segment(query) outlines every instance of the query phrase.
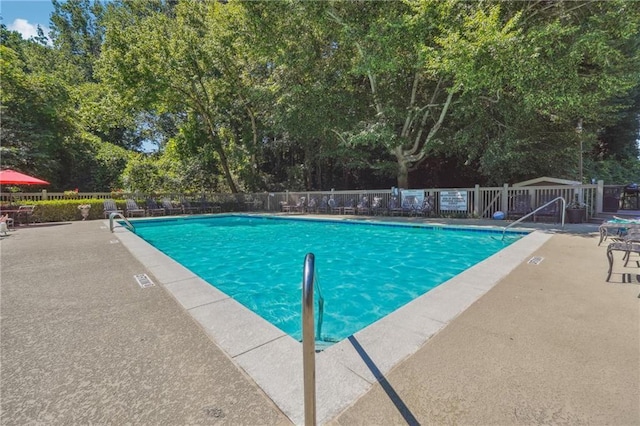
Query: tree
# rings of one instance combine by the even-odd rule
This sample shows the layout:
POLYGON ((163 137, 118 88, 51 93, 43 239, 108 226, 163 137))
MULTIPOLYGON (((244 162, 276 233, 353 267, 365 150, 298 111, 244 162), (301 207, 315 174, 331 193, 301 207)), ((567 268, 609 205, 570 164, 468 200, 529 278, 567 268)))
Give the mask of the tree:
POLYGON ((94 81, 94 73, 93 69, 95 61, 99 57, 104 35, 104 28, 102 21, 105 8, 100 1, 82 0, 68 0, 63 2, 56 0, 52 0, 54 11, 51 16, 51 37, 55 46, 69 61, 82 70, 82 81, 94 81))
POLYGON ((638 50, 639 10, 627 2, 613 1, 607 2, 531 1, 503 4, 502 20, 517 18, 518 30, 514 41, 497 62, 483 64, 484 69, 497 77, 489 92, 467 92, 453 118, 458 152, 464 152, 467 162, 478 162, 483 173, 497 183, 549 174, 574 179, 578 178, 582 143, 587 157, 603 128, 612 125, 621 118, 620 111, 633 103, 632 92, 640 83, 638 50), (576 133, 578 123, 582 123, 582 133, 576 133), (623 14, 624 22, 617 24, 623 14))
POLYGON ((332 2, 326 12, 339 28, 338 37, 340 47, 351 51, 355 59, 349 73, 365 78, 369 89, 369 103, 372 107, 368 117, 364 117, 356 130, 345 133, 345 142, 352 145, 383 146, 396 158, 398 183, 399 187, 409 187, 409 174, 424 162, 433 146, 443 143, 439 136, 460 93, 464 90, 481 90, 491 84, 493 76, 472 73, 476 63, 511 42, 515 31, 515 20, 500 22, 499 6, 487 6, 483 3, 462 3, 423 0, 414 2, 348 3, 332 2))
POLYGON ((216 154, 216 163, 220 165, 228 188, 232 192, 239 192, 233 170, 234 162, 243 162, 247 154, 236 125, 239 121, 253 123, 255 119, 243 81, 242 54, 239 35, 244 31, 243 10, 238 5, 213 2, 183 1, 173 9, 175 17, 159 12, 141 15, 125 8, 113 9, 108 21, 106 40, 101 62, 101 76, 120 92, 124 101, 148 111, 195 114, 206 139, 193 141, 193 154, 198 153, 201 145, 208 145, 212 148, 204 152, 216 154))
MULTIPOLYGON (((72 132, 72 125, 68 118, 67 100, 68 96, 65 86, 59 81, 45 74, 33 73, 20 56, 19 52, 4 45, 0 45, 0 73, 2 77, 2 90, 0 94, 0 111, 2 115, 2 125, 0 129, 2 144, 1 150, 2 166, 16 168, 22 171, 39 175, 56 184, 60 183, 57 175, 60 169, 58 160, 63 149, 60 142, 72 132)), ((26 44, 34 42, 24 41, 19 51, 27 50, 26 44)), ((3 26, 2 31, 6 31, 3 26)))

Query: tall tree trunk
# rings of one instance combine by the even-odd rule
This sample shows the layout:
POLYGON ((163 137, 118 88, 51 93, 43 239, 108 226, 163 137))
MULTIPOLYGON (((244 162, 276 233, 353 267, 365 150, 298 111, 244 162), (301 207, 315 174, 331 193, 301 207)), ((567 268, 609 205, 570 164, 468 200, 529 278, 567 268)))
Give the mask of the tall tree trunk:
POLYGON ((209 137, 213 146, 215 151, 218 153, 225 177, 225 179, 232 193, 239 193, 236 185, 231 174, 228 163, 228 159, 224 150, 224 147, 221 141, 217 140, 219 137, 216 132, 216 130, 212 120, 209 116, 206 111, 201 111, 202 116, 206 123, 208 130, 209 137))
POLYGON ((398 188, 408 189, 409 164, 407 163, 406 158, 403 152, 402 147, 397 147, 393 150, 396 157, 398 166, 397 173, 397 184, 398 188))
POLYGON ((228 164, 228 160, 224 151, 222 144, 214 144, 215 150, 218 153, 225 177, 226 180, 232 193, 239 193, 236 185, 231 174, 228 164))

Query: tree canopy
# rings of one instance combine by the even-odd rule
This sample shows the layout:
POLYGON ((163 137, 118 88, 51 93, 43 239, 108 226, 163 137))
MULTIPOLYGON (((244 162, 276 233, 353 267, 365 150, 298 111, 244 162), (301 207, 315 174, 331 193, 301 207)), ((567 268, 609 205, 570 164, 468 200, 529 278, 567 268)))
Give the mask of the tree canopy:
POLYGON ((454 186, 513 182, 544 175, 575 179, 581 175, 605 179, 608 184, 639 180, 638 145, 640 122, 640 5, 626 1, 525 0, 520 2, 435 0, 369 1, 275 1, 119 0, 107 2, 84 0, 53 1, 51 45, 41 37, 27 40, 1 26, 1 164, 51 180, 53 189, 164 191, 266 191, 307 189, 454 186))

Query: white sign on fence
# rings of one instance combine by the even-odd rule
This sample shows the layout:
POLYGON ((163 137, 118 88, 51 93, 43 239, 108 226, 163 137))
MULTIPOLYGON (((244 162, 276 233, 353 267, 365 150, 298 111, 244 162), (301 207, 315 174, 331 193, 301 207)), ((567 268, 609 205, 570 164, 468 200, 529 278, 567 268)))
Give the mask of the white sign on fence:
POLYGON ((440 191, 440 209, 450 211, 467 211, 467 195, 468 195, 466 191, 440 191))
POLYGON ((408 207, 419 208, 422 206, 424 197, 424 190, 410 190, 404 189, 401 191, 402 199, 402 207, 408 207))

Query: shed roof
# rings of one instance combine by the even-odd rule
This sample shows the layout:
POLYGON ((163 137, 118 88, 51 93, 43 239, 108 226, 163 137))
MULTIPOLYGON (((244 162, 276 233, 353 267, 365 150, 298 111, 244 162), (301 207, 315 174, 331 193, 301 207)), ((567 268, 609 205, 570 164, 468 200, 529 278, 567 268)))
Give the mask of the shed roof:
POLYGON ((515 183, 511 186, 516 187, 530 186, 561 185, 579 185, 581 182, 571 180, 549 177, 546 176, 515 183))

